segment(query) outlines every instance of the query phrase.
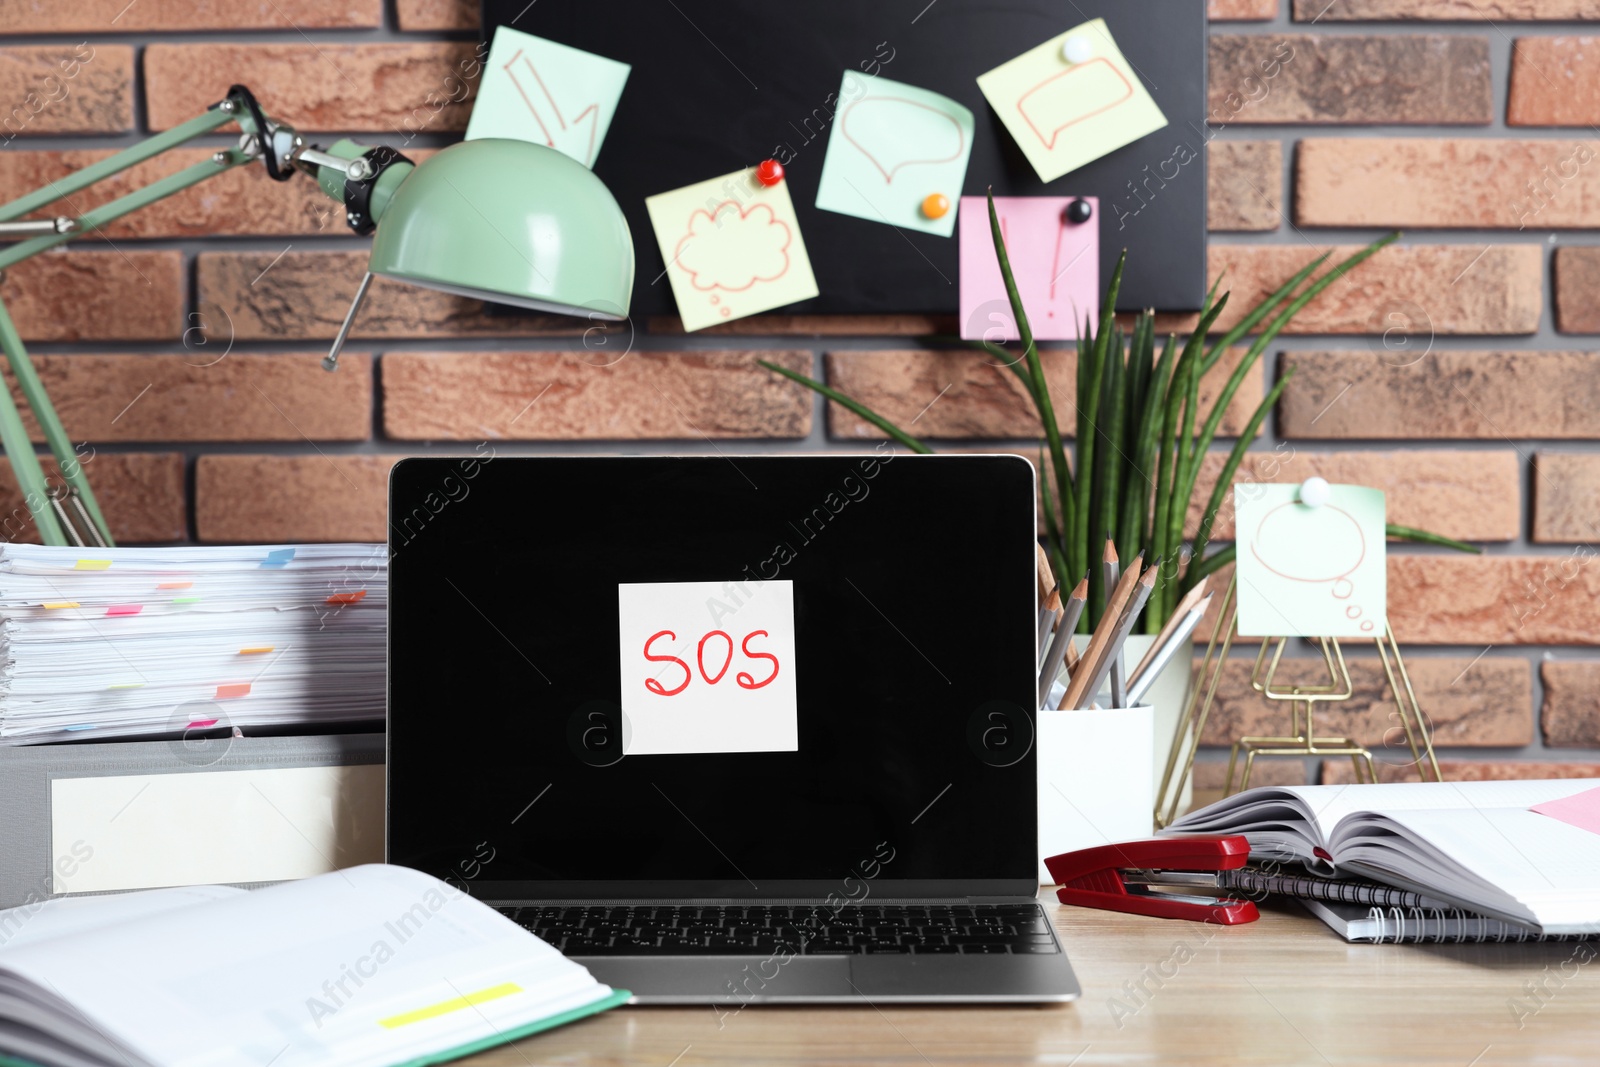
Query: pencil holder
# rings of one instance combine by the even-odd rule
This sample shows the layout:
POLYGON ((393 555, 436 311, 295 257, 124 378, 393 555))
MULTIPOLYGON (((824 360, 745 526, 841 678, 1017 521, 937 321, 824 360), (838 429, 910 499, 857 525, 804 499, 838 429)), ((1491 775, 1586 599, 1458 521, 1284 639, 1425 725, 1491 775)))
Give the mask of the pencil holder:
POLYGON ((1037 749, 1039 869, 1041 885, 1051 883, 1043 858, 1078 849, 1148 837, 1153 833, 1154 777, 1154 708, 1148 705, 1126 709, 1039 711, 1036 732, 1037 749))

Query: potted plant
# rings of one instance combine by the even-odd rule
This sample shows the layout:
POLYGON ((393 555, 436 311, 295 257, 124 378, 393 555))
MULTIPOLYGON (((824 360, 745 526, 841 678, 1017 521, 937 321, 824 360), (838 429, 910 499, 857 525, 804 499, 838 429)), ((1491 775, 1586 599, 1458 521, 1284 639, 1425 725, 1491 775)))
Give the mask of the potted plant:
MULTIPOLYGON (((1230 297, 1212 284, 1192 333, 1182 345, 1170 334, 1157 354, 1153 311, 1140 312, 1128 334, 1116 323, 1115 308, 1126 252, 1113 272, 1093 335, 1087 318, 1077 345, 1077 391, 1072 462, 1024 307, 1021 303, 991 193, 988 209, 994 248, 1020 336, 1015 348, 987 341, 975 343, 1017 377, 1036 410, 1043 433, 1040 468, 1046 551, 1064 593, 1088 574, 1091 594, 1079 628, 1086 633, 1099 621, 1108 593, 1098 563, 1108 536, 1124 562, 1142 552, 1145 562, 1160 561, 1159 576, 1136 631, 1156 635, 1194 584, 1234 559, 1234 547, 1213 549, 1210 536, 1244 456, 1295 371, 1290 366, 1266 394, 1236 439, 1201 509, 1198 528, 1189 540, 1183 527, 1199 489, 1200 471, 1234 396, 1267 347, 1301 309, 1342 275, 1397 239, 1399 232, 1380 238, 1313 279, 1332 253, 1319 255, 1213 341, 1208 338, 1230 297), (1207 409, 1200 396, 1200 381, 1251 331, 1259 331, 1207 409)), ((1167 744, 1187 696, 1189 656, 1177 656, 1151 693, 1157 709, 1158 768, 1165 764, 1167 744)), ((932 452, 929 446, 847 395, 790 369, 763 360, 763 366, 812 389, 858 415, 913 452, 932 452)), ((1472 551, 1476 548, 1447 537, 1389 524, 1389 535, 1472 551)), ((1144 649, 1129 645, 1135 659, 1144 649)))

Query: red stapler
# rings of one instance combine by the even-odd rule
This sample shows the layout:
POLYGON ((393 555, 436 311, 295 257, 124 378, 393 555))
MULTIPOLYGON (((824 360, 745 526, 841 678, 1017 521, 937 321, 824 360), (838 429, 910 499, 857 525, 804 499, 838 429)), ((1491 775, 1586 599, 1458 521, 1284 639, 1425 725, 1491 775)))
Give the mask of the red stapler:
POLYGON ((1216 886, 1215 872, 1243 867, 1249 859, 1249 843, 1244 836, 1195 835, 1166 837, 1093 847, 1046 858, 1045 866, 1059 888, 1057 895, 1061 903, 1144 915, 1232 925, 1255 921, 1259 914, 1253 901, 1212 896, 1191 895, 1184 890, 1216 886))

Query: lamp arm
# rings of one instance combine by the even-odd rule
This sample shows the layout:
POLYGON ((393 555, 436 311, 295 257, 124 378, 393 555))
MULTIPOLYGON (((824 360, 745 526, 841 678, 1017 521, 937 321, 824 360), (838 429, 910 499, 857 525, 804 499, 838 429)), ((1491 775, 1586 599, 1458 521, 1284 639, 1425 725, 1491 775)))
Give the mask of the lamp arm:
MULTIPOLYGON (((67 242, 100 230, 122 217, 233 168, 261 159, 274 178, 285 179, 298 169, 311 175, 328 196, 351 205, 353 195, 364 205, 359 217, 349 219, 352 229, 365 234, 412 163, 391 149, 367 149, 343 140, 326 152, 306 144, 293 128, 264 117, 247 87, 237 86, 203 114, 0 206, 0 239, 24 238, 0 251, 0 271, 67 242), (236 121, 243 132, 236 146, 216 151, 211 157, 73 217, 19 221, 21 217, 79 193, 114 175, 231 123, 236 121)), ((112 544, 109 530, 74 449, 5 307, 0 300, 0 347, 73 495, 90 521, 89 537, 102 544, 112 544)), ((23 500, 46 544, 86 543, 67 518, 68 510, 55 503, 17 407, 8 392, 0 386, 0 441, 16 475, 23 500)))

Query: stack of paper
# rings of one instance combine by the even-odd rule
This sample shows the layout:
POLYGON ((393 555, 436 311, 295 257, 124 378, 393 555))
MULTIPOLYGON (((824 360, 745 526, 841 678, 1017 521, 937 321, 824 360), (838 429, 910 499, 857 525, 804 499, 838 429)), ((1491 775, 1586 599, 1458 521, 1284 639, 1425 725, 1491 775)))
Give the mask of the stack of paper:
POLYGON ((385 546, 368 544, 102 549, 0 544, 0 744, 25 744, 82 738, 166 735, 230 727, 300 726, 383 717, 387 563, 385 546))

